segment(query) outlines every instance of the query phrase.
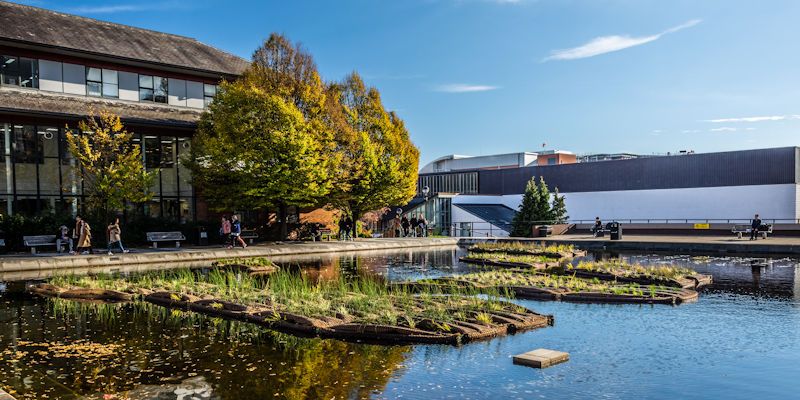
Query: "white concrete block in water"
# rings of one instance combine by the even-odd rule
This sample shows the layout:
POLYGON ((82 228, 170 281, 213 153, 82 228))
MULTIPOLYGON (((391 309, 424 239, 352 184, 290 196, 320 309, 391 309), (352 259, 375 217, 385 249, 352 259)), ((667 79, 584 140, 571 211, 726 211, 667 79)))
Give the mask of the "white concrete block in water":
POLYGON ((546 368, 569 360, 569 353, 545 349, 540 348, 529 352, 514 356, 513 361, 514 363, 538 368, 546 368))

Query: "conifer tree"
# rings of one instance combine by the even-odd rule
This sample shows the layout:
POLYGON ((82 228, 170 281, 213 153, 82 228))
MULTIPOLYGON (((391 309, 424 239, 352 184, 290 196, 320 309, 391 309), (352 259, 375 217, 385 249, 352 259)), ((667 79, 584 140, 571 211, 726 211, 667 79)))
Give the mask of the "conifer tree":
POLYGON ((552 219, 558 224, 562 224, 567 222, 568 218, 565 201, 565 196, 560 195, 558 188, 555 189, 551 206, 552 219))
POLYGON ((511 235, 517 237, 529 237, 532 233, 532 229, 533 223, 538 206, 537 204, 540 198, 539 193, 539 188, 534 177, 530 179, 526 185, 526 189, 523 195, 523 198, 518 211, 512 222, 512 230, 511 235))

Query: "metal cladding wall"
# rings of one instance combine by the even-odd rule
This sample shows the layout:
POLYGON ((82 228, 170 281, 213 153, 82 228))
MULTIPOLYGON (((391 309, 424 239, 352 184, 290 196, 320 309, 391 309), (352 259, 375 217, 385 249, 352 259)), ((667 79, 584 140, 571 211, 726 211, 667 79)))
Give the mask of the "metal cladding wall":
POLYGON ((527 181, 533 176, 543 176, 549 187, 558 187, 561 193, 711 187, 786 184, 797 184, 800 176, 800 149, 795 147, 669 156, 548 166, 540 166, 500 170, 479 170, 479 194, 503 195, 523 193, 527 181))

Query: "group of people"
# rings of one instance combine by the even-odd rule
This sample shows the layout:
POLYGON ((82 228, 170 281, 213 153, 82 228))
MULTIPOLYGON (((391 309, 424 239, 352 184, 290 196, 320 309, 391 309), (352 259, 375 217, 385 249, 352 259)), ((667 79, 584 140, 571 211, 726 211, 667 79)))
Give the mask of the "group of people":
MULTIPOLYGON (((68 250, 69 254, 77 255, 78 254, 93 254, 92 241, 92 228, 88 222, 79 215, 76 218, 75 228, 74 228, 71 235, 68 227, 63 225, 58 228, 56 239, 57 252, 61 253, 65 246, 68 250)), ((113 255, 112 249, 118 249, 124 253, 130 252, 123 247, 121 238, 122 232, 120 225, 119 218, 116 218, 109 223, 106 230, 107 246, 108 255, 113 255)))
POLYGON ((410 219, 407 216, 398 214, 393 221, 393 229, 395 237, 423 237, 427 236, 427 221, 423 215, 412 215, 410 219))
POLYGON ((246 248, 247 245, 241 236, 242 230, 240 221, 238 215, 232 215, 229 219, 226 215, 221 217, 221 222, 220 235, 224 244, 228 250, 236 247, 237 242, 242 248, 246 248))

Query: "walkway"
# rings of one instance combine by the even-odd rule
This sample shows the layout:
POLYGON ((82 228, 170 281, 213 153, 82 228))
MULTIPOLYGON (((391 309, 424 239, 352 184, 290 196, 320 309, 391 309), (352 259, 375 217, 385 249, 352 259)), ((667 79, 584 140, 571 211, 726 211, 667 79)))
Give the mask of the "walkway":
POLYGON ((44 253, 36 255, 7 255, 0 258, 0 281, 9 281, 46 278, 56 273, 119 272, 130 272, 144 270, 207 266, 214 260, 233 257, 271 257, 376 250, 388 250, 410 248, 422 248, 442 246, 455 246, 459 240, 455 238, 395 238, 393 239, 360 239, 356 241, 304 242, 282 242, 252 245, 245 249, 226 249, 219 247, 188 247, 177 249, 133 249, 131 253, 109 256, 104 253, 92 255, 58 255, 54 253, 44 253))

